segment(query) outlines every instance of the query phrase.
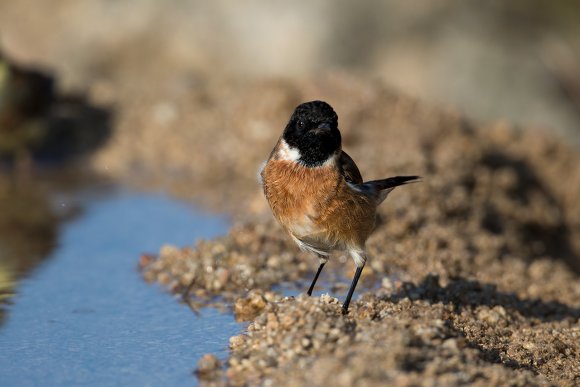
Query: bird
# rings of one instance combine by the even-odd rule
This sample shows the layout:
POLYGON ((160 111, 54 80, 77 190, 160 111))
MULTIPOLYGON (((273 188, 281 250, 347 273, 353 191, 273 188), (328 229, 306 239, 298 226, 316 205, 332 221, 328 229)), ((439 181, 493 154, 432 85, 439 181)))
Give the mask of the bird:
POLYGON ((420 176, 398 176, 364 182, 358 167, 350 156, 342 150, 341 135, 338 126, 338 116, 327 102, 316 100, 297 105, 282 134, 259 173, 264 194, 275 218, 301 250, 311 253, 319 259, 319 266, 307 293, 310 297, 323 268, 333 251, 346 251, 354 260, 356 271, 342 307, 343 314, 347 314, 351 299, 367 260, 365 244, 375 226, 377 208, 395 187, 420 180, 420 176))

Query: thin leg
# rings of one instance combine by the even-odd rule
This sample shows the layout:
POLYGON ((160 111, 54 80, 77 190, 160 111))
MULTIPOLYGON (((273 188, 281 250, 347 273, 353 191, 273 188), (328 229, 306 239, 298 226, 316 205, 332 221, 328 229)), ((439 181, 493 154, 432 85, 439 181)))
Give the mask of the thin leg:
POLYGON ((364 261, 362 265, 362 266, 358 267, 355 274, 345 301, 342 307, 342 311, 344 315, 348 313, 348 308, 353 294, 364 267, 364 261))
POLYGON ((309 297, 310 296, 311 296, 313 289, 321 272, 323 268, 326 263, 324 260, 323 262, 321 262, 319 267, 311 284, 307 293, 309 297))

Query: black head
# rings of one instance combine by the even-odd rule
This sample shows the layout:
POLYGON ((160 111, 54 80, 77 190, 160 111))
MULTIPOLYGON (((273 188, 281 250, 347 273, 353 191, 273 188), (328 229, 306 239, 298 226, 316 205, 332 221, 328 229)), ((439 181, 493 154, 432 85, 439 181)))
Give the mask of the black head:
POLYGON ((338 127, 338 118, 332 107, 324 101, 312 101, 301 104, 297 107, 291 117, 283 133, 283 138, 290 147, 297 149, 300 153, 300 161, 308 166, 318 166, 322 164, 341 147, 341 137, 338 127))

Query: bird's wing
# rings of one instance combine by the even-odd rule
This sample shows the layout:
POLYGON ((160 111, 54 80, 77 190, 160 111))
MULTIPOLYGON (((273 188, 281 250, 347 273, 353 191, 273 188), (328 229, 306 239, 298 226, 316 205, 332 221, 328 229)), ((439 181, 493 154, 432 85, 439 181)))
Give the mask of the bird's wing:
POLYGON ((339 165, 341 169, 343 175, 348 183, 355 184, 363 184, 363 179, 360 172, 358 168, 353 160, 346 152, 342 151, 339 161, 339 165))

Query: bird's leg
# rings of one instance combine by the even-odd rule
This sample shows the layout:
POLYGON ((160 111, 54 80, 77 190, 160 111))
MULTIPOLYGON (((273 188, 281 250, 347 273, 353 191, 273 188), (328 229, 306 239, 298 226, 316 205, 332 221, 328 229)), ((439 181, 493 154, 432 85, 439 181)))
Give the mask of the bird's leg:
POLYGON ((342 311, 343 315, 348 313, 348 308, 353 294, 364 267, 365 262, 363 261, 361 266, 357 266, 357 269, 353 279, 348 293, 344 303, 342 307, 342 311))
POLYGON ((319 267, 311 284, 308 291, 307 292, 308 296, 311 296, 314 287, 323 268, 327 261, 327 259, 322 259, 324 258, 320 257, 320 263, 319 267))

